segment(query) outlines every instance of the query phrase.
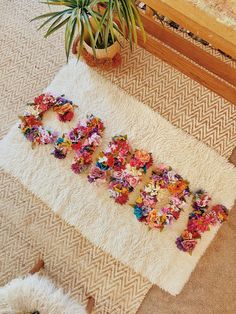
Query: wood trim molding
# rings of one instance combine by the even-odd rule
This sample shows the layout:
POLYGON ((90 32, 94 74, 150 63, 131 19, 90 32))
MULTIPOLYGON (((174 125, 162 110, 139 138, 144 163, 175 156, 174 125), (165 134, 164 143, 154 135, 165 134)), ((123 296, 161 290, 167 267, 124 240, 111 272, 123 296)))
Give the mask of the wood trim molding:
POLYGON ((145 14, 144 15, 140 9, 140 12, 143 24, 146 31, 147 32, 156 38, 187 57, 197 63, 226 81, 236 87, 236 69, 225 63, 220 60, 189 41, 166 27, 155 21, 150 17, 145 14))
POLYGON ((191 32, 212 44, 212 46, 223 51, 231 56, 236 59, 236 31, 232 28, 222 23, 218 22, 214 16, 208 14, 193 4, 185 0, 144 0, 143 2, 153 9, 174 21, 191 32))
MULTIPOLYGON (((236 105, 236 97, 235 70, 218 59, 202 50, 202 49, 193 44, 187 40, 168 29, 161 26, 152 19, 150 10, 147 15, 141 14, 143 20, 145 29, 147 33, 147 39, 144 43, 140 30, 138 30, 138 44, 145 49, 162 60, 169 64, 194 80, 198 82, 222 97, 236 105), (207 58, 205 62, 203 58, 207 58), (214 62, 210 66, 209 63, 214 62), (225 73, 227 69, 229 73, 225 73)), ((145 4, 152 1, 145 0, 145 4)))
POLYGON ((139 45, 151 53, 169 64, 188 76, 219 95, 235 105, 236 105, 236 88, 219 78, 203 68, 194 63, 185 57, 177 53, 172 49, 165 45, 160 41, 155 39, 149 35, 147 35, 147 40, 144 42, 140 31, 138 31, 138 41, 139 45))

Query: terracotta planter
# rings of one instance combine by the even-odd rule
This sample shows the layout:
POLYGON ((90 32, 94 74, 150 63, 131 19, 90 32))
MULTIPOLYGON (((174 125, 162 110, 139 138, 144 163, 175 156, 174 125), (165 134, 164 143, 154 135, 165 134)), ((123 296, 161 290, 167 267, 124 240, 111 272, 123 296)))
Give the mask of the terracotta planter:
MULTIPOLYGON (((87 31, 88 30, 85 30, 84 41, 83 46, 87 53, 90 55, 95 57, 95 59, 101 60, 102 59, 113 59, 116 55, 120 53, 121 48, 119 43, 117 41, 106 49, 96 49, 96 57, 94 55, 92 48, 89 44, 89 35, 87 31)), ((79 36, 77 36, 73 45, 72 51, 75 55, 76 54, 79 48, 78 46, 79 44, 79 36)), ((96 32, 96 26, 94 20, 91 18, 90 20, 94 33, 96 32)), ((115 32, 117 36, 119 36, 117 32, 115 32)))
MULTIPOLYGON (((121 52, 121 47, 118 41, 117 41, 106 49, 95 49, 96 51, 96 56, 94 56, 93 50, 91 46, 89 44, 89 39, 90 37, 87 31, 85 30, 84 40, 83 44, 83 48, 81 54, 83 58, 88 65, 92 67, 100 67, 104 69, 108 69, 113 68, 120 66, 121 62, 121 57, 120 50, 121 52)), ((79 49, 80 42, 79 41, 80 38, 79 35, 75 38, 72 49, 72 53, 76 55, 79 49)), ((94 22, 91 18, 91 22, 94 33, 96 32, 96 28, 95 27, 94 22)), ((119 33, 115 34, 120 37, 119 33)))
MULTIPOLYGON (((94 67, 98 67, 107 70, 118 67, 121 65, 121 56, 120 52, 121 48, 119 43, 117 42, 116 42, 111 46, 106 49, 96 49, 96 57, 94 56, 92 48, 85 42, 84 43, 83 48, 81 54, 84 60, 89 66, 94 67)), ((72 50, 73 54, 77 55, 78 50, 76 49, 79 49, 79 36, 77 36, 74 41, 73 43, 72 50)))
MULTIPOLYGON (((96 56, 95 58, 92 49, 89 45, 85 44, 83 47, 81 54, 84 60, 89 66, 94 67, 98 67, 107 70, 118 67, 121 65, 121 62, 120 45, 116 42, 111 46, 107 48, 109 49, 97 49, 96 52, 96 56)), ((77 55, 77 51, 79 43, 79 37, 78 35, 73 44, 72 50, 73 54, 77 55)))
MULTIPOLYGON (((110 46, 106 49, 96 49, 96 54, 95 58, 99 60, 102 59, 112 59, 116 54, 120 53, 120 44, 116 41, 115 43, 110 46)), ((93 52, 92 47, 90 47, 85 41, 84 43, 84 48, 90 55, 94 55, 93 52)))

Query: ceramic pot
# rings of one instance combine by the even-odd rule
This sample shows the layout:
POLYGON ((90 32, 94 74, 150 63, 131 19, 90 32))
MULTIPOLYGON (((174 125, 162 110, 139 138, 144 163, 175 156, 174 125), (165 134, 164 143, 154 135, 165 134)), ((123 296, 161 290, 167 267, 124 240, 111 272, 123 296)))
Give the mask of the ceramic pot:
MULTIPOLYGON (((96 51, 96 59, 100 60, 103 59, 113 59, 113 58, 116 54, 120 53, 121 48, 119 42, 117 41, 110 46, 105 49, 95 49, 96 51)), ((89 35, 87 31, 88 30, 85 30, 83 47, 90 55, 94 56, 94 54, 92 48, 89 44, 89 35)), ((75 39, 74 44, 73 42, 72 52, 76 55, 79 48, 79 34, 75 39)), ((91 19, 91 25, 94 32, 95 33, 96 32, 96 28, 95 23, 93 19, 91 19)), ((115 30, 116 35, 119 36, 117 32, 115 30)))
MULTIPOLYGON (((116 42, 111 45, 112 46, 107 47, 107 49, 95 49, 96 51, 96 58, 99 59, 111 59, 118 53, 120 53, 120 45, 116 40, 116 42)), ((84 45, 84 49, 91 55, 95 55, 93 53, 92 47, 87 44, 85 40, 83 47, 84 45)))

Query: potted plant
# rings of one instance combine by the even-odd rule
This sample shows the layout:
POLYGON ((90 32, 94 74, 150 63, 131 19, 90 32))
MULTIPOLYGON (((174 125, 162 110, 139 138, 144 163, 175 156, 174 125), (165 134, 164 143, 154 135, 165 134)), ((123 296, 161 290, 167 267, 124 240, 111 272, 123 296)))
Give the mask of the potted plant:
POLYGON ((47 0, 43 3, 53 6, 63 6, 63 10, 50 12, 40 15, 32 20, 37 20, 46 19, 38 29, 40 29, 47 25, 50 25, 45 33, 45 37, 49 36, 64 26, 65 26, 65 46, 66 58, 68 60, 74 39, 76 36, 76 41, 74 45, 74 50, 76 50, 78 59, 84 50, 95 59, 113 58, 120 50, 120 37, 122 36, 128 40, 132 50, 133 44, 137 44, 137 26, 139 27, 145 39, 145 34, 141 20, 134 0, 63 0, 47 0))

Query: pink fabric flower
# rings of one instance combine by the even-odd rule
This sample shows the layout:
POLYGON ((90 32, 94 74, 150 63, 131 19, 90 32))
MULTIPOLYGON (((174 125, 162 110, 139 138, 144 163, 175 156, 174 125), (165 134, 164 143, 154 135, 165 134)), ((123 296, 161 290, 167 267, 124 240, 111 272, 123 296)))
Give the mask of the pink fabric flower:
POLYGON ((97 181, 100 182, 105 182, 106 180, 106 172, 95 166, 96 167, 92 167, 88 176, 88 179, 90 183, 93 182, 97 181))
POLYGON ((137 186, 140 181, 140 178, 136 176, 126 176, 126 179, 127 181, 130 185, 131 186, 134 188, 137 186))

